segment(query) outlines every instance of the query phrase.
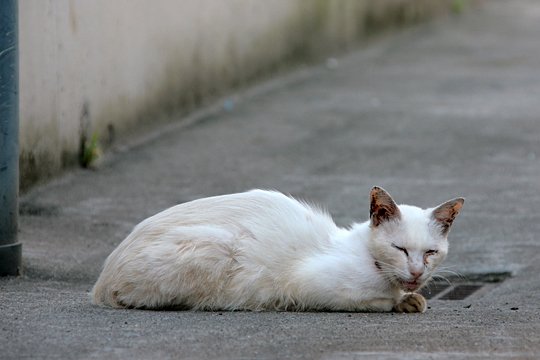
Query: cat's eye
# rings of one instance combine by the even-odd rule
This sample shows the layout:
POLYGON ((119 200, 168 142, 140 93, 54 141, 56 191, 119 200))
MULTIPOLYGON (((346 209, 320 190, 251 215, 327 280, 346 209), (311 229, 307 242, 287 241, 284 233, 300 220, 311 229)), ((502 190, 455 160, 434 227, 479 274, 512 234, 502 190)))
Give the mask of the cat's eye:
POLYGON ((392 244, 392 247, 396 248, 397 250, 401 251, 407 256, 409 255, 407 249, 400 247, 394 244, 392 244))
POLYGON ((430 255, 434 255, 438 253, 438 250, 427 250, 425 253, 425 255, 430 256, 430 255))

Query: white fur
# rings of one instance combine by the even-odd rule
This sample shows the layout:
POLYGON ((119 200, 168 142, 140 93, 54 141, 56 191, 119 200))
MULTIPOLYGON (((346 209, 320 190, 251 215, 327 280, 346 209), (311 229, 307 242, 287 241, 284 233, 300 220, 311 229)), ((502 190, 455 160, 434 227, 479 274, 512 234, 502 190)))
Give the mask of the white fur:
POLYGON ((390 311, 404 296, 403 281, 411 281, 410 270, 422 265, 423 274, 419 281, 423 283, 430 277, 434 269, 446 256, 447 242, 430 215, 432 211, 404 205, 399 206, 402 218, 374 228, 369 221, 354 225, 349 229, 338 228, 329 215, 318 209, 274 191, 253 190, 249 192, 201 199, 175 206, 145 220, 135 227, 133 231, 107 258, 103 271, 93 289, 93 303, 118 307, 155 308, 176 306, 194 309, 222 310, 305 310, 390 311), (429 257, 424 262, 425 250, 438 249, 438 254, 429 257), (410 257, 406 256, 393 245, 409 249, 410 257))

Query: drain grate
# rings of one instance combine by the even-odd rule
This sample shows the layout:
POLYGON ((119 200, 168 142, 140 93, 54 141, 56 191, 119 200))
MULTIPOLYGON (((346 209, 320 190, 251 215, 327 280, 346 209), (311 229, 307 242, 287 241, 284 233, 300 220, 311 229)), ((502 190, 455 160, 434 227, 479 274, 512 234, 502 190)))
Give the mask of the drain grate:
POLYGON ((449 278, 448 281, 434 281, 430 283, 423 289, 419 292, 427 299, 448 300, 463 300, 476 293, 483 293, 488 291, 512 275, 508 272, 499 272, 497 273, 491 273, 471 274, 466 276, 449 278))
POLYGON ((455 286, 450 290, 446 292, 438 298, 441 300, 461 300, 466 298, 471 295, 478 290, 485 286, 484 285, 478 284, 462 284, 455 286))
POLYGON ((450 284, 437 282, 432 282, 425 288, 421 290, 421 294, 427 299, 431 299, 434 298, 442 292, 450 287, 450 284))

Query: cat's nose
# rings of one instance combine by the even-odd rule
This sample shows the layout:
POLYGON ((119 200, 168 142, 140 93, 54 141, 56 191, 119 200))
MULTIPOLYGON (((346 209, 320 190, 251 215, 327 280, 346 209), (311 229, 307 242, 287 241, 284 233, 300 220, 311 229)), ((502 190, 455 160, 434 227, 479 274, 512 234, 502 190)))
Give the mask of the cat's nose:
POLYGON ((419 278, 423 275, 423 271, 421 270, 411 270, 410 273, 411 275, 414 279, 415 280, 419 278))

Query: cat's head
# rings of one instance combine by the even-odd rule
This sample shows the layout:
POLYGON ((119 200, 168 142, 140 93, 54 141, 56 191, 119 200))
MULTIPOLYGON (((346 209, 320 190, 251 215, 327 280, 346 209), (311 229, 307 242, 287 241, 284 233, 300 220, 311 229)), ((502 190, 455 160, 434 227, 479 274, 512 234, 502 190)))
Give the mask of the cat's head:
POLYGON ((448 249, 447 235, 454 220, 463 206, 464 198, 457 198, 446 202, 434 208, 426 209, 405 205, 397 205, 389 194, 383 188, 375 187, 371 190, 370 219, 370 233, 369 249, 375 260, 375 265, 392 284, 408 292, 417 291, 431 278, 435 270, 446 257, 448 249))

